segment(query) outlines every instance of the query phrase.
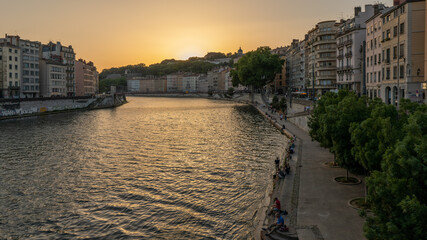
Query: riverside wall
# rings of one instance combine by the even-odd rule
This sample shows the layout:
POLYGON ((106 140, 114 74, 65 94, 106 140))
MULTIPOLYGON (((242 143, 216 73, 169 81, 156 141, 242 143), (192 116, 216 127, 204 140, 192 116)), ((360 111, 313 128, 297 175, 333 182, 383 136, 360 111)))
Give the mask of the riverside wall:
POLYGON ((126 102, 126 98, 124 95, 117 94, 113 95, 101 95, 94 97, 83 97, 61 98, 56 99, 54 98, 26 99, 0 99, 0 120, 15 118, 28 117, 62 112, 83 110, 87 110, 120 106, 126 102))

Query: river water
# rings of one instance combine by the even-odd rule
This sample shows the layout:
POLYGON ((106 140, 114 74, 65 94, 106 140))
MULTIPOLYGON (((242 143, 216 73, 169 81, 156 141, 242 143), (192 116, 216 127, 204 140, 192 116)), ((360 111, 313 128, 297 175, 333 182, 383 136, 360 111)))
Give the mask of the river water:
POLYGON ((275 129, 251 106, 230 102, 201 99, 166 98, 147 98, 129 97, 129 103, 118 108, 53 115, 0 122, 0 239, 196 239, 248 239, 253 235, 254 225, 257 210, 266 193, 267 186, 271 185, 271 173, 274 168, 274 159, 279 153, 285 138, 275 129))

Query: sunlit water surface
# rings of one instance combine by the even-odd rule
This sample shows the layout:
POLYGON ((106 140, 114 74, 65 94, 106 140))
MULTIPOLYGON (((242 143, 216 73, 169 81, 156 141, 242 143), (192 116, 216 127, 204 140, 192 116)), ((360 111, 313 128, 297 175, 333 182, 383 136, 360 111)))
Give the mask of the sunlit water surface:
POLYGON ((0 122, 0 238, 37 239, 244 239, 252 237, 256 212, 265 194, 274 167, 273 160, 278 153, 285 139, 250 106, 229 102, 202 99, 142 98, 128 98, 129 103, 118 108, 47 116, 0 122))

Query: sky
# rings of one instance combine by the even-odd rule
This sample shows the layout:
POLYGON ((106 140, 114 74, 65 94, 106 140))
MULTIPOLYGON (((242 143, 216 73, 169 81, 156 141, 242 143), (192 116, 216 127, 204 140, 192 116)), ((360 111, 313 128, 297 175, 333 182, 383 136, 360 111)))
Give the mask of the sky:
MULTIPOLYGON (((193 56, 203 56, 208 52, 236 52, 241 46, 244 52, 254 50, 260 46, 268 46, 272 48, 289 45, 292 39, 302 39, 307 31, 314 27, 317 22, 352 17, 355 7, 378 2, 377 0, 209 0, 0 0, 0 38, 5 34, 18 35, 22 38, 46 43, 59 41, 64 45, 72 45, 79 58, 94 62, 99 71, 106 68, 142 63, 149 65, 167 59, 187 59, 193 56)), ((382 3, 391 6, 393 0, 383 0, 382 3)))

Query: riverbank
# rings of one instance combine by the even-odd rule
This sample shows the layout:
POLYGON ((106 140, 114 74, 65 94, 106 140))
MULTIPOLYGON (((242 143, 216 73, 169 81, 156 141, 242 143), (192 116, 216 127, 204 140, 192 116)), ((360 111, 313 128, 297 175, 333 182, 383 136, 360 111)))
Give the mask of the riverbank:
MULTIPOLYGON (((297 233, 291 237, 279 232, 273 235, 264 237, 266 240, 271 239, 291 239, 310 240, 339 240, 343 239, 354 240, 365 239, 363 232, 363 225, 365 220, 359 216, 358 210, 348 204, 349 200, 355 198, 364 196, 364 184, 352 185, 343 185, 336 182, 333 179, 338 176, 346 176, 346 170, 342 168, 330 168, 324 164, 333 161, 333 156, 328 149, 322 148, 318 142, 312 140, 305 126, 306 121, 294 121, 289 117, 287 121, 281 120, 277 113, 269 113, 275 124, 285 125, 287 131, 297 138, 294 157, 296 161, 294 163, 296 167, 291 168, 295 174, 293 184, 287 185, 285 180, 284 190, 278 190, 280 196, 285 199, 285 207, 290 214, 284 219, 289 221, 290 229, 290 233, 297 233), (291 191, 286 188, 292 188, 291 191)), ((364 176, 354 176, 356 177, 364 181, 364 176)), ((300 116, 296 113, 294 118, 300 116)))
POLYGON ((0 102, 0 120, 31 117, 77 111, 82 111, 106 108, 112 108, 120 106, 126 103, 126 96, 122 94, 117 94, 113 95, 99 95, 95 97, 81 97, 59 98, 22 99, 2 99, 0 102))

